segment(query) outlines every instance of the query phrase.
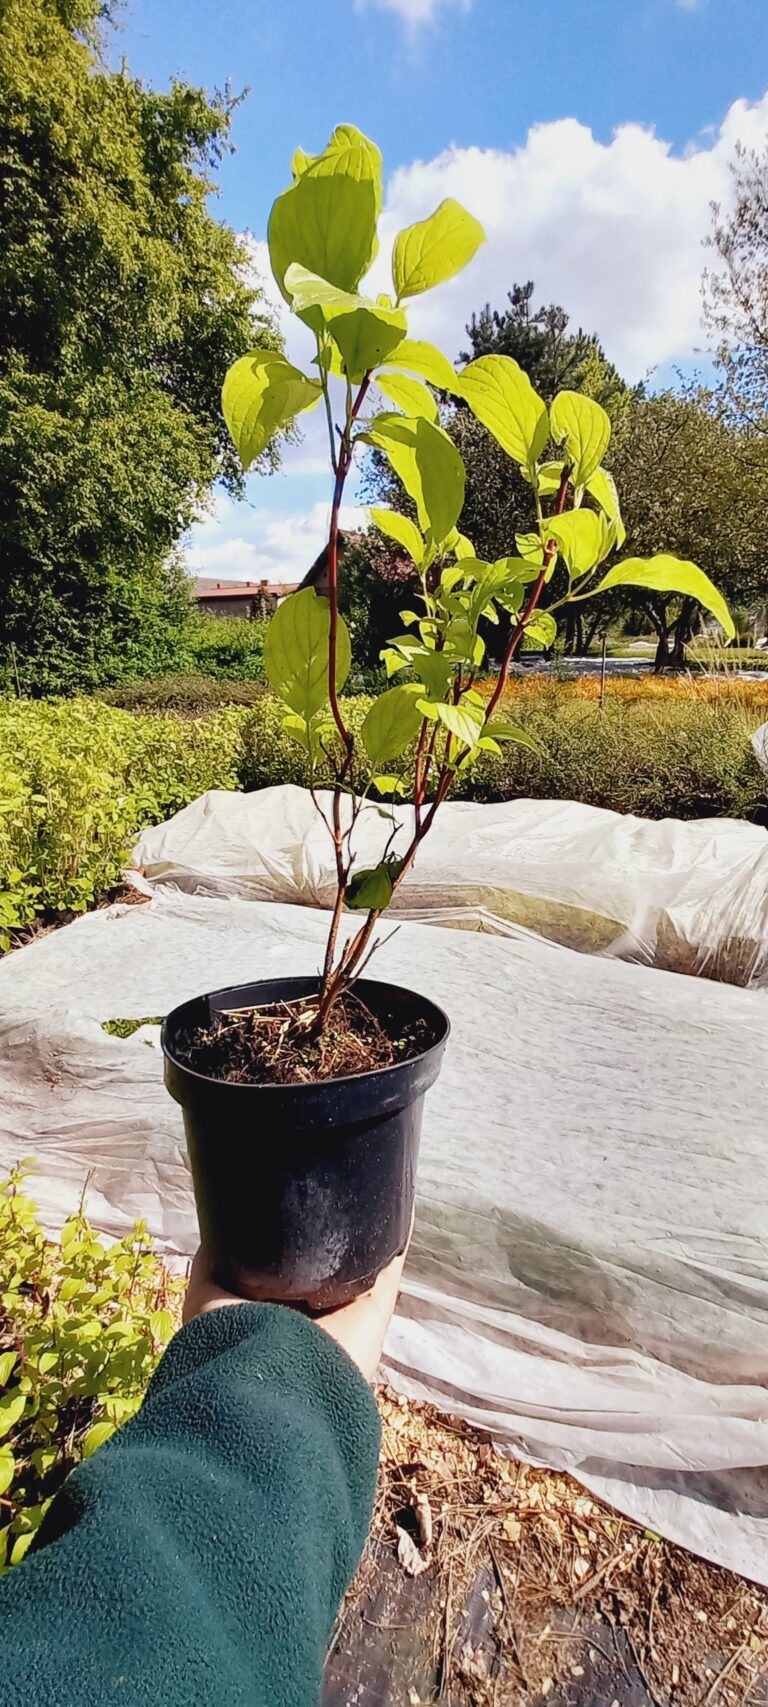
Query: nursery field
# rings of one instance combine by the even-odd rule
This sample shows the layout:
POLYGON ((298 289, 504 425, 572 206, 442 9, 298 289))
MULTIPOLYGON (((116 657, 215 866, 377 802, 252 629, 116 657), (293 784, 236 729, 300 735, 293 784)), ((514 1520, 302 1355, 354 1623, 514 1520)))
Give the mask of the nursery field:
MULTIPOLYGON (((125 699, 131 710, 96 699, 0 702, 0 929, 7 947, 14 932, 37 919, 86 910, 118 882, 132 839, 142 826, 159 822, 209 789, 256 789, 286 782, 307 783, 306 759, 284 732, 279 704, 257 685, 175 677, 138 685, 125 699)), ((655 818, 731 817, 766 822, 768 782, 752 750, 749 737, 768 716, 768 683, 733 680, 618 680, 609 683, 601 706, 599 681, 589 677, 570 682, 514 679, 506 694, 508 710, 538 742, 539 753, 509 745, 502 760, 486 757, 456 791, 455 797, 491 802, 518 798, 567 799, 655 818)), ((361 695, 343 701, 350 728, 358 730, 371 700, 361 695)))

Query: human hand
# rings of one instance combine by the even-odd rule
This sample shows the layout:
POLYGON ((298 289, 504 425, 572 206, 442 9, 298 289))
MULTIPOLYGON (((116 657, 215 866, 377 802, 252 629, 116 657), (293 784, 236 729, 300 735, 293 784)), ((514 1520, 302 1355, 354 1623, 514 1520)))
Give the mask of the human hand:
MULTIPOLYGON (((382 1353, 385 1336, 396 1305, 407 1249, 381 1272, 372 1289, 350 1303, 313 1318, 318 1326, 338 1343, 354 1361, 368 1383, 374 1380, 382 1353)), ((241 1304, 247 1300, 223 1289, 214 1281, 206 1254, 201 1246, 193 1259, 183 1311, 184 1322, 219 1308, 241 1304)))

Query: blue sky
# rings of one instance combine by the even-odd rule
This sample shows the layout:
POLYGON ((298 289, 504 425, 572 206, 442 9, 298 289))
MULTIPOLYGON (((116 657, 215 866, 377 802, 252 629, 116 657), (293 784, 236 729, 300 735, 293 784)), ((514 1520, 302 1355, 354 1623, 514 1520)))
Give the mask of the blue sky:
MULTIPOLYGON (((143 78, 161 87, 175 74, 206 85, 251 89, 233 122, 237 153, 221 168, 218 214, 254 238, 254 265, 265 270, 264 231, 271 202, 288 181, 290 157, 297 143, 316 151, 339 120, 354 121, 382 146, 387 180, 386 234, 426 214, 448 193, 465 202, 486 226, 489 241, 464 278, 421 304, 417 330, 457 355, 468 314, 487 299, 501 306, 514 279, 534 277, 542 299, 561 301, 576 321, 596 331, 628 378, 696 365, 700 348, 699 285, 711 199, 728 197, 728 162, 737 139, 759 146, 768 133, 768 0, 277 0, 129 0, 114 47, 143 78)), ((288 455, 282 475, 250 484, 248 503, 236 507, 222 500, 191 541, 189 564, 202 574, 281 578, 307 566, 323 533, 327 481, 322 471, 322 439, 311 418, 302 445, 288 455)))

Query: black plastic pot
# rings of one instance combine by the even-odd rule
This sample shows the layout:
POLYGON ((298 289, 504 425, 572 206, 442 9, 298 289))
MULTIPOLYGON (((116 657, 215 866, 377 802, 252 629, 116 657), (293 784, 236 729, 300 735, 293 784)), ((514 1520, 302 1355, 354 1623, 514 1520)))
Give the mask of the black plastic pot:
POLYGON ((213 992, 187 1002, 169 1013, 162 1028, 166 1086, 183 1110, 201 1237, 219 1283, 247 1299, 303 1301, 316 1310, 339 1306, 367 1290, 383 1267, 405 1247, 411 1223, 424 1094, 437 1078, 450 1026, 445 1013, 427 999, 398 986, 367 980, 356 983, 355 992, 378 1018, 397 1027, 419 1024, 425 1027, 425 1049, 419 1056, 384 1069, 319 1083, 284 1086, 234 1084, 208 1078, 187 1068, 177 1054, 192 1030, 209 1025, 222 1010, 299 999, 317 992, 316 977, 263 981, 213 992))

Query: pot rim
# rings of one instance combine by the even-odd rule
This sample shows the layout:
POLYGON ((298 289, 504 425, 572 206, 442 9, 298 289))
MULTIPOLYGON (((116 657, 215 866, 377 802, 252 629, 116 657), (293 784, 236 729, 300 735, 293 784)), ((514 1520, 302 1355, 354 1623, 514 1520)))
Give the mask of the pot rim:
POLYGON ((404 1061, 397 1061, 385 1067, 374 1068, 361 1073, 291 1084, 248 1084, 219 1079, 196 1071, 178 1059, 169 1046, 167 1032, 169 1022, 178 1011, 192 1002, 230 994, 252 987, 256 984, 299 983, 320 985, 320 977, 297 973, 281 978, 267 978, 204 992, 177 1005, 163 1018, 160 1041, 163 1055, 177 1070, 204 1085, 218 1085, 232 1092, 311 1094, 328 1087, 362 1084, 378 1079, 387 1080, 387 1076, 401 1071, 427 1059, 432 1052, 445 1047, 451 1032, 451 1021, 445 1011, 430 998, 401 985, 382 979, 365 979, 356 981, 361 989, 374 985, 417 1000, 428 1005, 444 1024, 444 1030, 441 1036, 426 1049, 404 1061))

